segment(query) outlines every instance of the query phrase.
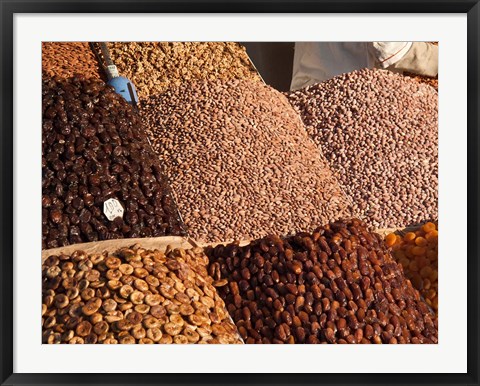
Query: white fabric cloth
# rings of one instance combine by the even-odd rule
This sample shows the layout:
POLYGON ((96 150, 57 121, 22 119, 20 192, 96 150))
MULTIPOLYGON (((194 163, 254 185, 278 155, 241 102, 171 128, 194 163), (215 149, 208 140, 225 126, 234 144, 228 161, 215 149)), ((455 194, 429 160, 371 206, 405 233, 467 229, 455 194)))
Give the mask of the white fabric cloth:
POLYGON ((291 90, 296 90, 312 84, 326 80, 340 74, 345 73, 364 68, 386 68, 393 65, 404 57, 411 47, 413 42, 297 42, 295 45, 291 90))

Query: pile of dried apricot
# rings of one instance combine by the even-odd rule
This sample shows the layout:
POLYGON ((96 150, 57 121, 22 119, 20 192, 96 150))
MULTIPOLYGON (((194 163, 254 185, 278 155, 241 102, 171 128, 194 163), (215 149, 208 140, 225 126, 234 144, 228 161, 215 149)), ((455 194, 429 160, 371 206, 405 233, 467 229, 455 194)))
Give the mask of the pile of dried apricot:
POLYGON ((386 236, 385 241, 388 247, 392 248, 393 255, 397 262, 402 265, 406 276, 409 278, 413 286, 420 291, 425 300, 432 308, 436 312, 438 312, 438 228, 436 223, 428 222, 413 232, 408 232, 402 235, 391 233, 386 236))

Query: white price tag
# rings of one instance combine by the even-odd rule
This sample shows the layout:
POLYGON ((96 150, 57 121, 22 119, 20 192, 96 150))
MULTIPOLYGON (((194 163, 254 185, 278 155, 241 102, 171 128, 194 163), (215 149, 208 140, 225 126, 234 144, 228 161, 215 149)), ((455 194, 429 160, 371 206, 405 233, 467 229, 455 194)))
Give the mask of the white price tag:
POLYGON ((109 65, 108 67, 107 65, 107 70, 111 78, 114 78, 119 77, 119 73, 117 67, 114 65, 109 65))
POLYGON ((108 220, 113 221, 116 217, 120 217, 123 218, 124 209, 120 203, 117 199, 111 198, 104 202, 103 209, 103 211, 108 220))

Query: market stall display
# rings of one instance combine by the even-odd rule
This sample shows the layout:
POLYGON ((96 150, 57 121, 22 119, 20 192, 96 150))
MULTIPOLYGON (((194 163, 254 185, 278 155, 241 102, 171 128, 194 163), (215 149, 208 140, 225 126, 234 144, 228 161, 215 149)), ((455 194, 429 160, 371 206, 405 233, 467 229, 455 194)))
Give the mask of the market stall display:
POLYGON ((183 234, 183 228, 170 189, 161 173, 159 161, 148 141, 139 116, 129 104, 101 81, 76 77, 65 80, 57 79, 44 80, 42 94, 42 249, 83 242, 128 237, 145 237, 183 234))
POLYGON ((78 74, 88 78, 104 79, 104 75, 93 52, 90 48, 88 42, 42 42, 42 76, 45 80, 55 76, 64 78, 68 78, 78 74))
POLYGON ((146 100, 141 107, 141 114, 148 129, 150 139, 174 191, 180 212, 191 237, 202 242, 227 241, 263 237, 269 233, 288 234, 302 230, 311 230, 318 224, 351 214, 348 200, 332 174, 321 152, 308 137, 298 116, 282 94, 260 82, 245 80, 226 81, 203 81, 188 83, 146 100))
POLYGON ((438 83, 377 69, 358 70, 294 92, 281 93, 263 83, 242 45, 230 42, 142 42, 118 43, 47 42, 42 44, 42 343, 84 344, 219 343, 334 343, 438 344, 438 83), (124 79, 113 87, 104 84, 106 71, 111 79, 124 79), (99 63, 110 66, 102 73, 99 63))
POLYGON ((396 261, 403 266, 406 277, 411 281, 413 286, 420 292, 428 305, 432 307, 435 312, 438 312, 438 230, 436 224, 429 222, 420 227, 413 229, 394 232, 388 234, 385 239, 386 245, 392 248, 392 254, 396 261))
POLYGON ((205 79, 210 80, 221 79, 225 81, 232 79, 243 79, 262 80, 251 63, 244 47, 234 42, 117 42, 109 44, 112 58, 122 73, 134 82, 137 88, 138 94, 141 100, 163 92, 171 87, 178 86, 185 82, 205 79))
POLYGON ((216 280, 226 279, 229 284, 218 289, 245 343, 438 343, 438 320, 405 276, 400 265, 395 262, 379 234, 369 232, 365 224, 359 220, 354 219, 347 221, 338 221, 317 229, 312 233, 302 232, 290 237, 267 236, 241 247, 234 243, 206 249, 210 260, 209 273, 216 280))
POLYGON ((338 76, 327 81, 288 94, 289 100, 301 115, 308 133, 322 151, 345 192, 353 199, 354 210, 376 228, 386 228, 408 226, 437 219, 438 187, 438 92, 431 87, 398 74, 383 70, 365 69, 338 76))
POLYGON ((206 270, 207 259, 202 249, 187 249, 167 247, 165 251, 144 249, 139 244, 129 248, 124 247, 112 252, 88 254, 80 249, 68 254, 62 253, 49 255, 42 264, 42 311, 43 343, 100 344, 150 344, 154 343, 177 344, 197 343, 219 344, 242 343, 236 329, 206 270))

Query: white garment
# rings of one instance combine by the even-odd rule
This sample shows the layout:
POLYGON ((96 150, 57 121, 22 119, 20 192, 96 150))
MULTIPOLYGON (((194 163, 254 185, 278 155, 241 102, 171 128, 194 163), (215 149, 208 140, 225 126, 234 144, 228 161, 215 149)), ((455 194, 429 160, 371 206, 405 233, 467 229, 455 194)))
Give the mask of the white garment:
POLYGON ((346 73, 365 68, 386 68, 394 64, 403 58, 412 45, 412 42, 300 42, 295 44, 295 49, 293 67, 292 81, 290 89, 296 90, 312 84, 324 81, 342 73, 346 73))

